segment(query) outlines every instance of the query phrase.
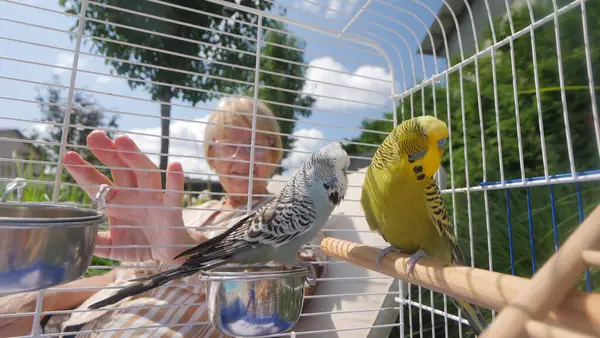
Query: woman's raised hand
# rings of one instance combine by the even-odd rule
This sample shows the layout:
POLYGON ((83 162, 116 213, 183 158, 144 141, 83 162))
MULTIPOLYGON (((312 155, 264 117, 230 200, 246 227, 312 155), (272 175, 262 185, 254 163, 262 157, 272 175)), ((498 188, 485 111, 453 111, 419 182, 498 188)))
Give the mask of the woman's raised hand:
MULTIPOLYGON (((168 166, 166 177, 166 190, 162 191, 162 178, 157 166, 145 155, 139 149, 133 140, 127 136, 119 136, 112 140, 103 131, 93 131, 87 138, 87 145, 94 155, 105 165, 111 168, 114 183, 75 152, 67 152, 63 158, 65 166, 74 179, 90 197, 94 197, 102 183, 109 185, 110 189, 106 197, 106 211, 109 218, 110 231, 98 232, 97 245, 106 246, 134 246, 195 244, 184 227, 181 209, 184 191, 184 176, 181 164, 175 161, 168 166), (135 228, 114 228, 120 225, 143 226, 135 228)), ((133 261, 158 260, 170 263, 176 263, 171 259, 187 247, 117 248, 96 248, 95 255, 113 259, 133 261)))

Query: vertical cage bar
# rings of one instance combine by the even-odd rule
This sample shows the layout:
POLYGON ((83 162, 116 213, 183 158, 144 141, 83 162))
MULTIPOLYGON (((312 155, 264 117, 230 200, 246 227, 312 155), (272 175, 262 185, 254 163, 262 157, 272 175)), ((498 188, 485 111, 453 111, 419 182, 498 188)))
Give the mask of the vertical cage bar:
POLYGON ((510 194, 510 190, 506 188, 505 192, 505 196, 507 209, 508 235, 509 243, 509 250, 511 269, 511 274, 515 276, 514 254, 513 248, 512 231, 511 208, 510 194))
POLYGON ((260 88, 260 77, 259 79, 260 67, 261 44, 262 38, 262 25, 263 19, 262 15, 258 15, 257 38, 256 46, 255 77, 253 99, 252 124, 250 151, 248 191, 247 210, 247 214, 250 214, 252 210, 252 199, 253 185, 254 165, 256 135, 256 126, 257 114, 258 96, 260 88))
MULTIPOLYGON (((68 140, 68 135, 70 124, 70 118, 73 107, 73 98, 79 60, 81 45, 86 18, 88 4, 88 0, 82 0, 79 18, 75 48, 72 65, 69 89, 67 99, 67 106, 65 113, 62 130, 61 141, 59 150, 58 161, 55 177, 52 199, 54 203, 58 203, 60 187, 62 180, 62 174, 64 166, 62 159, 65 153, 68 140)), ((40 320, 43 309, 44 290, 40 290, 37 295, 35 312, 34 314, 31 334, 35 337, 42 334, 40 320)))
MULTIPOLYGON (((408 306, 409 324, 409 337, 412 338, 413 336, 413 324, 412 311, 413 307, 411 302, 408 302, 408 306)), ((412 302, 412 284, 408 284, 408 297, 412 302)))
POLYGON ((530 188, 526 186, 526 195, 527 207, 528 221, 530 240, 531 255, 532 269, 533 274, 535 274, 537 269, 536 265, 535 248, 534 232, 533 225, 533 220, 531 204, 531 195, 530 188))
POLYGON ((589 35, 587 22, 586 5, 586 1, 581 1, 580 3, 582 15, 582 21, 584 44, 584 48, 586 64, 586 68, 587 72, 590 91, 590 100, 595 133, 598 153, 600 158, 600 125, 598 117, 598 110, 596 102, 596 94, 594 84, 594 80, 590 48, 589 35))
POLYGON ((76 79, 81 46, 81 42, 83 35, 83 30, 85 25, 87 8, 88 6, 88 0, 82 0, 79 18, 75 49, 73 59, 70 81, 67 102, 63 124, 58 160, 58 165, 56 171, 52 201, 56 203, 58 201, 62 175, 62 173, 64 166, 62 159, 66 151, 67 141, 70 124, 70 118, 73 107, 73 98, 76 79))
POLYGON ((423 338, 423 311, 422 304, 423 306, 422 297, 422 287, 420 286, 418 286, 418 299, 419 307, 418 305, 419 311, 419 337, 422 338, 423 338))
MULTIPOLYGON (((536 92, 536 106, 538 114, 538 120, 540 141, 545 178, 548 180, 548 170, 546 149, 543 119, 542 111, 540 90, 536 48, 535 31, 534 27, 530 27, 530 35, 532 54, 532 60, 534 80, 534 84, 536 92)), ((511 45, 511 62, 513 81, 513 90, 516 109, 518 109, 517 75, 516 75, 514 55, 513 44, 513 37, 510 41, 511 45)), ((512 35, 514 35, 514 27, 510 10, 507 2, 506 1, 507 6, 508 16, 512 35)), ((532 23, 535 21, 531 7, 528 0, 530 19, 532 23)))
POLYGON ((551 210, 553 229, 554 246, 555 252, 558 251, 559 244, 558 233, 557 221, 556 210, 556 203, 554 191, 554 187, 553 185, 549 185, 550 194, 551 210))
MULTIPOLYGON (((584 214, 583 201, 581 189, 581 185, 578 181, 576 184, 577 194, 576 192, 577 199, 577 203, 579 218, 579 224, 583 223, 584 219, 584 214)), ((589 292, 593 291, 592 290, 592 285, 590 272, 588 267, 585 271, 586 285, 586 290, 589 292)))
POLYGON ((558 8, 556 0, 552 0, 554 12, 554 21, 556 49, 558 71, 561 96, 561 101, 563 110, 563 114, 568 155, 572 178, 577 176, 573 151, 569 120, 567 103, 566 100, 565 84, 562 60, 562 55, 560 39, 560 34, 558 12, 558 8))

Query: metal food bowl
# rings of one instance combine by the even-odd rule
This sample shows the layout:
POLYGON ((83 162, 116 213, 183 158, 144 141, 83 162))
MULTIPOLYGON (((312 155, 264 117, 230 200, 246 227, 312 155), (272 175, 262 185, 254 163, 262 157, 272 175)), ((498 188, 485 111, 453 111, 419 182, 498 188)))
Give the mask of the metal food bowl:
POLYGON ((285 270, 281 267, 269 265, 246 265, 232 266, 228 265, 203 273, 202 279, 207 280, 207 290, 210 321, 223 335, 249 337, 281 333, 289 330, 298 322, 303 305, 306 276, 310 273, 306 267, 295 267, 290 270, 285 270))
MULTIPOLYGON (((11 294, 42 289, 72 281, 82 276, 90 265, 94 250, 99 225, 107 220, 101 211, 46 203, 29 203, 21 202, 21 190, 26 183, 21 179, 17 179, 8 185, 0 201, 0 295, 11 294), (8 195, 17 188, 20 202, 6 202, 8 195)), ((107 191, 106 185, 98 194, 103 199, 107 191)))

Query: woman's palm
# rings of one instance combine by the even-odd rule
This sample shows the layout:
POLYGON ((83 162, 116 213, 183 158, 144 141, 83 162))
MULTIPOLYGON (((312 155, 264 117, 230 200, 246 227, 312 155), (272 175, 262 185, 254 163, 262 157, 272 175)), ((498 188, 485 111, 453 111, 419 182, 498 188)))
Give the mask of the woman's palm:
POLYGON ((108 232, 98 232, 96 254, 113 259, 142 261, 151 259, 165 261, 169 261, 189 244, 193 244, 183 225, 182 208, 184 179, 181 166, 178 162, 171 163, 167 169, 166 190, 161 189, 162 185, 161 174, 149 158, 140 152, 136 144, 128 136, 120 136, 113 141, 100 131, 94 131, 87 138, 88 146, 98 159, 111 169, 114 183, 74 152, 68 152, 63 159, 67 169, 75 179, 90 196, 94 196, 100 184, 108 184, 110 188, 106 200, 110 228, 108 232))

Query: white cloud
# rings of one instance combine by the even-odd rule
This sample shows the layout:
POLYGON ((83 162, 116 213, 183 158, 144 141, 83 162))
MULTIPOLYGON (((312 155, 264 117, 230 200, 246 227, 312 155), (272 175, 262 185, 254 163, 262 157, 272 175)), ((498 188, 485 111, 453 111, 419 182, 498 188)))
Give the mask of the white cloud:
MULTIPOLYGON (((197 141, 203 141, 204 137, 204 132, 206 124, 202 123, 179 121, 172 121, 170 125, 170 138, 181 138, 186 140, 170 139, 169 152, 169 163, 176 161, 181 163, 187 176, 194 178, 207 178, 211 171, 204 157, 203 143, 197 141)), ((161 137, 155 137, 160 135, 160 127, 155 128, 133 129, 131 132, 155 135, 157 136, 149 136, 130 133, 128 134, 136 143, 142 152, 160 153, 161 137)), ((158 167, 159 161, 159 155, 147 155, 158 167)), ((206 122, 207 117, 195 119, 195 121, 206 122)), ((218 180, 217 176, 211 176, 211 180, 218 180)))
POLYGON ((333 99, 321 97, 316 97, 315 108, 336 110, 347 109, 355 109, 369 107, 373 107, 372 105, 345 101, 350 100, 383 105, 388 99, 392 84, 393 83, 375 80, 379 79, 388 81, 392 81, 392 77, 391 72, 386 72, 382 67, 367 65, 361 66, 351 72, 342 65, 329 56, 313 59, 309 64, 320 68, 309 68, 306 73, 307 80, 303 89, 303 93, 322 95, 337 98, 333 99), (378 94, 361 90, 359 89, 367 89, 383 93, 383 95, 378 94), (333 84, 325 84, 313 81, 321 81, 333 84), (352 74, 340 73, 336 71, 341 71, 352 74), (347 86, 342 88, 340 85, 347 86))
MULTIPOLYGON (((57 55, 55 65, 57 66, 71 68, 73 65, 74 57, 73 53, 62 52, 57 55)), ((88 63, 88 61, 80 56, 78 60, 78 69, 85 69, 88 63)), ((53 71, 56 74, 61 74, 66 72, 69 70, 58 68, 54 68, 53 71)))
POLYGON ((307 11, 313 13, 317 13, 321 7, 315 4, 321 2, 318 0, 311 0, 311 2, 305 1, 301 1, 299 8, 302 10, 307 11))
POLYGON ((105 84, 110 82, 114 80, 114 78, 113 77, 105 76, 100 76, 96 77, 96 82, 101 84, 105 84))
POLYGON ((326 18, 331 19, 335 18, 338 14, 342 13, 347 15, 351 13, 356 3, 348 2, 343 2, 340 0, 310 0, 310 2, 306 1, 301 1, 299 8, 301 10, 315 14, 321 14, 322 11, 326 18))
POLYGON ((27 127, 20 130, 22 134, 26 137, 30 138, 37 137, 43 138, 45 136, 49 136, 50 134, 50 129, 52 125, 44 123, 34 123, 32 124, 31 124, 27 127))
POLYGON ((282 161, 282 165, 286 167, 293 167, 295 168, 285 170, 284 175, 293 175, 299 166, 316 150, 325 145, 326 141, 320 139, 324 138, 324 133, 317 129, 312 128, 308 129, 300 129, 292 133, 295 138, 294 146, 291 153, 282 161), (311 139, 313 138, 319 138, 317 139, 311 139), (303 138, 308 137, 310 138, 303 138))
POLYGON ((329 4, 329 8, 326 12, 325 14, 326 18, 330 19, 335 18, 338 14, 340 10, 342 5, 341 0, 330 0, 329 4))

